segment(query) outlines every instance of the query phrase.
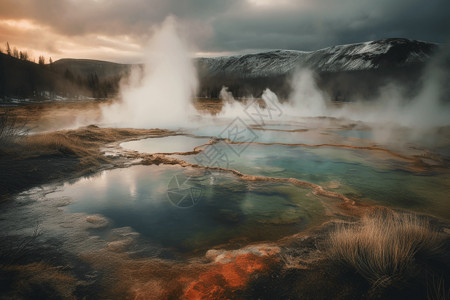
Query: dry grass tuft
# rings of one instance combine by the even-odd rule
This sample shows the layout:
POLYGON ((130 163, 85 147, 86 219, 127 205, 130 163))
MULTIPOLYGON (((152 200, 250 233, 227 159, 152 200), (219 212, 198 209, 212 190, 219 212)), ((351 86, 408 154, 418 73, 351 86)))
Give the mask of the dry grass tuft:
POLYGON ((70 155, 80 154, 80 152, 85 152, 85 148, 81 142, 78 138, 68 137, 67 135, 60 133, 52 133, 48 134, 42 134, 30 136, 22 142, 25 144, 27 151, 35 153, 49 152, 58 151, 63 154, 70 155))
POLYGON ((336 230, 330 236, 330 258, 353 268, 362 276, 371 283, 373 289, 388 287, 403 282, 408 275, 415 274, 415 261, 418 257, 425 258, 431 258, 439 254, 442 250, 442 239, 440 235, 425 218, 413 214, 399 213, 386 210, 380 210, 362 218, 361 223, 343 225, 339 225, 336 230))
MULTIPOLYGON (((23 258, 30 255, 31 250, 39 237, 42 233, 40 223, 37 223, 31 236, 27 236, 16 238, 11 239, 3 237, 2 242, 2 247, 0 247, 0 266, 9 266, 18 263, 23 258)), ((0 270, 1 273, 1 267, 0 270)))
POLYGON ((18 116, 14 115, 12 111, 7 109, 0 112, 0 144, 8 144, 15 141, 16 139, 27 136, 29 130, 26 126, 26 120, 21 120, 18 116))
POLYGON ((445 279, 443 275, 437 276, 432 274, 430 282, 427 282, 427 299, 432 300, 446 300, 450 299, 450 287, 446 286, 445 279))

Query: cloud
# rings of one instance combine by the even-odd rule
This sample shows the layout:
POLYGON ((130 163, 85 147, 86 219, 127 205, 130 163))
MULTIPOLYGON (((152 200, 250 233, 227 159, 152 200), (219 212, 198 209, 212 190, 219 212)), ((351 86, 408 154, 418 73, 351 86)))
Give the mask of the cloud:
MULTIPOLYGON (((141 45, 137 43, 130 37, 117 35, 114 36, 89 34, 76 36, 68 36, 62 35, 54 31, 52 27, 35 23, 25 20, 0 20, 0 40, 8 41, 11 47, 17 47, 18 49, 27 51, 31 59, 37 59, 39 55, 44 55, 48 61, 49 57, 56 59, 66 57, 75 57, 130 62, 140 60, 141 45)), ((0 45, 4 49, 5 45, 0 45)))
MULTIPOLYGON (((444 43, 450 35, 450 21, 446 14, 450 9, 450 2, 446 0, 401 0, 395 1, 381 0, 377 1, 365 0, 284 0, 280 1, 260 0, 113 0, 2 0, 0 4, 0 20, 23 20, 46 29, 41 34, 60 41, 58 46, 44 47, 40 42, 30 39, 29 48, 50 52, 52 47, 56 53, 66 51, 70 42, 78 41, 86 47, 91 43, 92 51, 85 52, 105 51, 105 57, 128 61, 139 58, 140 52, 152 33, 152 29, 169 15, 175 15, 184 26, 186 36, 196 45, 199 52, 228 52, 252 49, 268 49, 283 48, 303 50, 312 50, 338 44, 364 41, 389 37, 403 37, 444 43), (131 43, 130 48, 120 43, 131 43), (113 53, 117 46, 117 53, 113 53)), ((25 41, 26 34, 21 38, 16 35, 6 34, 7 29, 0 27, 0 39, 17 40, 25 41)))
POLYGON ((446 37, 450 36, 450 21, 444 12, 450 10, 450 2, 443 0, 424 1, 420 0, 381 1, 355 1, 345 0, 341 1, 321 0, 314 1, 296 1, 290 5, 254 7, 248 6, 238 12, 229 13, 221 16, 216 19, 213 26, 217 33, 214 45, 218 48, 227 48, 227 50, 235 50, 245 48, 285 48, 303 50, 312 50, 336 44, 358 42, 389 37, 402 37, 439 42, 444 42, 446 37))

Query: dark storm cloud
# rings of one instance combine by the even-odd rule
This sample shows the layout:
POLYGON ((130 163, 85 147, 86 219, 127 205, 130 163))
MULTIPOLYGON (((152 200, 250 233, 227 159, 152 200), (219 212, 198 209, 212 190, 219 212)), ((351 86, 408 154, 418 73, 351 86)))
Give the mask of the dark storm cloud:
POLYGON ((249 49, 263 49, 284 48, 304 50, 312 50, 332 45, 378 39, 389 37, 403 37, 444 43, 450 35, 450 19, 447 15, 450 10, 450 0, 380 0, 376 1, 368 0, 215 0, 20 0, 0 0, 0 20, 25 19, 47 27, 56 34, 66 38, 99 35, 113 38, 121 36, 129 37, 134 43, 143 45, 150 35, 152 26, 160 23, 167 16, 171 14, 177 16, 190 39, 197 44, 197 50, 205 52, 238 51, 249 49))
POLYGON ((450 35, 450 18, 446 15, 450 10, 450 1, 444 0, 433 0, 429 1, 413 0, 389 1, 341 1, 317 0, 315 1, 296 1, 291 5, 255 8, 249 7, 245 10, 220 16, 212 23, 215 33, 213 45, 219 49, 226 48, 230 50, 237 50, 245 48, 261 49, 266 48, 286 48, 304 50, 311 50, 336 44, 340 44, 392 37, 402 37, 440 42, 444 42, 450 35))
POLYGON ((174 14, 181 18, 192 19, 207 19, 215 14, 233 5, 233 1, 219 1, 197 0, 181 1, 151 0, 29 0, 1 0, 0 5, 0 18, 20 18, 33 19, 40 23, 49 25, 56 30, 67 35, 77 35, 95 32, 110 34, 138 34, 148 31, 152 25, 160 23, 168 14, 174 14))

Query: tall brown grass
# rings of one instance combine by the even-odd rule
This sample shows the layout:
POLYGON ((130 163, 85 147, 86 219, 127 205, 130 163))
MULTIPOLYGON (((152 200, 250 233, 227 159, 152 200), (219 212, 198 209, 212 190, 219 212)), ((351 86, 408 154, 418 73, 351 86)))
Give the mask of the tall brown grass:
POLYGON ((30 152, 38 152, 58 151, 64 154, 71 155, 86 151, 85 147, 78 137, 70 137, 62 133, 50 133, 48 134, 41 134, 29 136, 23 143, 26 147, 25 149, 30 152))
POLYGON ((450 299, 450 287, 447 286, 445 281, 445 277, 443 275, 437 276, 433 274, 431 277, 431 279, 427 284, 427 299, 432 300, 446 300, 450 299))
POLYGON ((418 257, 429 258, 439 254, 442 250, 442 239, 438 231, 433 228, 428 220, 413 214, 401 213, 385 210, 380 210, 364 217, 359 223, 339 225, 330 236, 329 254, 331 259, 351 267, 371 284, 373 289, 381 288, 399 284, 407 277, 419 271, 415 266, 415 261, 418 257))
POLYGON ((29 130, 26 125, 28 121, 20 119, 18 116, 16 116, 11 110, 7 109, 0 112, 0 144, 3 144, 12 142, 18 138, 26 136, 28 134, 29 130))
POLYGON ((77 168, 81 171, 92 171, 103 163, 108 163, 110 160, 101 154, 100 147, 102 144, 102 131, 98 135, 98 139, 80 136, 69 131, 70 132, 55 132, 44 134, 31 135, 21 141, 24 146, 21 153, 22 156, 41 156, 46 155, 78 158, 78 164, 77 168))

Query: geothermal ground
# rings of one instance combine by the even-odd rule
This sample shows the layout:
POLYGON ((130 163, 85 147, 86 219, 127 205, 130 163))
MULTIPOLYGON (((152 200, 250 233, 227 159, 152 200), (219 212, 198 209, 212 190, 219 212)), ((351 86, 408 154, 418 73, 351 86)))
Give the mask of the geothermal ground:
POLYGON ((450 215, 449 128, 443 127, 429 132, 428 136, 418 138, 406 127, 390 128, 389 134, 372 124, 331 117, 284 119, 269 116, 269 109, 250 111, 250 107, 261 108, 262 101, 249 99, 243 104, 207 99, 197 99, 194 104, 198 114, 190 126, 166 129, 111 128, 102 122, 102 112, 114 101, 35 104, 1 109, 18 124, 25 122, 31 132, 2 143, 0 153, 2 196, 0 215, 1 237, 0 286, 3 299, 69 298, 110 299, 342 299, 354 298, 415 299, 446 297, 448 288, 450 215), (222 113, 234 115, 241 110, 245 112, 237 118, 214 118, 222 113))

